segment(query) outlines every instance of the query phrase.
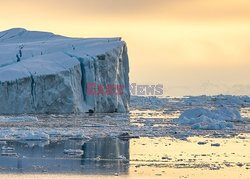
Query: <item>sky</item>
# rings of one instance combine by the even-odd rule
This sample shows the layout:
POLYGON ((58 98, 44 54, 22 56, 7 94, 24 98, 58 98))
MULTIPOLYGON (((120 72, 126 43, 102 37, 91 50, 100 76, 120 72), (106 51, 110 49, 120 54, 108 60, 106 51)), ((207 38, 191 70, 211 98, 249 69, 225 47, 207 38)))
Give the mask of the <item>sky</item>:
POLYGON ((164 95, 171 96, 196 95, 207 94, 207 95, 222 94, 250 95, 250 0, 21 0, 0 0, 0 31, 15 27, 20 27, 32 30, 48 31, 63 35, 75 37, 121 37, 127 42, 130 60, 130 83, 134 82, 138 84, 147 85, 164 84, 164 95))

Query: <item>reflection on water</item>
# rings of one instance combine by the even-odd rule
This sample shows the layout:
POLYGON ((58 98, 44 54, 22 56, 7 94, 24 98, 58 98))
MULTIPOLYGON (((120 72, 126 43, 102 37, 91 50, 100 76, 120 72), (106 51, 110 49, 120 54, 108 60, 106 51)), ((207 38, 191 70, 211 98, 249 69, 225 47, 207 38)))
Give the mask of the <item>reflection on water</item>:
POLYGON ((127 141, 123 141, 117 138, 98 138, 100 139, 93 140, 85 143, 82 147, 84 153, 82 157, 81 164, 84 173, 90 173, 88 174, 99 173, 105 174, 120 173, 124 173, 124 174, 128 172, 129 156, 129 142, 127 141))
POLYGON ((218 135, 188 137, 187 140, 181 140, 169 137, 142 137, 138 139, 123 140, 109 137, 103 138, 97 138, 89 140, 66 140, 58 142, 52 142, 45 144, 38 144, 39 142, 30 141, 16 142, 0 142, 0 148, 1 152, 0 161, 0 178, 17 178, 13 173, 22 174, 22 178, 33 178, 29 173, 35 174, 36 178, 67 178, 65 174, 74 174, 73 178, 90 177, 101 177, 108 178, 111 176, 121 175, 127 178, 149 177, 153 178, 157 177, 168 178, 209 178, 219 176, 223 178, 240 178, 238 177, 247 178, 250 174, 250 155, 249 150, 250 138, 249 134, 241 134, 239 135, 215 137, 218 135), (3 173, 9 173, 9 175, 3 175, 3 173), (48 175, 40 175, 44 173, 48 175))
POLYGON ((129 150, 129 141, 123 141, 117 138, 100 138, 88 141, 70 140, 58 142, 51 142, 45 146, 22 142, 8 142, 2 145, 1 146, 0 167, 0 171, 3 172, 34 173, 42 173, 46 172, 53 173, 73 173, 96 174, 103 174, 126 173, 128 172, 129 150), (83 151, 83 154, 75 152, 73 151, 83 151), (64 151, 71 151, 70 154, 64 151))

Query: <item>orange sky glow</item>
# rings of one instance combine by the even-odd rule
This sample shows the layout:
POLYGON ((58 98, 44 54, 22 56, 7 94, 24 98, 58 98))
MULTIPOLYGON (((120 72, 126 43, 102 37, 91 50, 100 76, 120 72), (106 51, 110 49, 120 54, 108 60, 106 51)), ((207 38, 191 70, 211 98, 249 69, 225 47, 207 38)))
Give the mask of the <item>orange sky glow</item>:
POLYGON ((250 0, 125 0, 21 0, 1 0, 0 13, 0 30, 4 30, 15 27, 21 27, 31 30, 49 31, 58 34, 75 37, 101 37, 120 36, 128 43, 131 71, 130 76, 131 82, 136 82, 139 84, 164 84, 165 95, 175 96, 207 94, 243 94, 250 95, 250 0))

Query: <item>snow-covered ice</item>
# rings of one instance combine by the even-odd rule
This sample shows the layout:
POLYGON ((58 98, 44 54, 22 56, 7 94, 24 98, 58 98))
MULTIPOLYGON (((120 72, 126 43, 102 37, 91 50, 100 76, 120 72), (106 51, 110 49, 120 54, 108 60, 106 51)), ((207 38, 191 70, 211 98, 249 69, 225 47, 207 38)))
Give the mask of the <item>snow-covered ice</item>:
POLYGON ((94 38, 90 39, 76 38, 69 38, 45 32, 40 32, 28 31, 24 29, 11 29, 6 31, 0 32, 0 113, 5 114, 44 113, 67 113, 96 112, 124 112, 128 110, 129 95, 129 69, 127 49, 126 43, 119 38, 94 38), (86 95, 87 90, 86 83, 94 83, 105 86, 110 85, 122 85, 125 87, 123 95, 86 95))

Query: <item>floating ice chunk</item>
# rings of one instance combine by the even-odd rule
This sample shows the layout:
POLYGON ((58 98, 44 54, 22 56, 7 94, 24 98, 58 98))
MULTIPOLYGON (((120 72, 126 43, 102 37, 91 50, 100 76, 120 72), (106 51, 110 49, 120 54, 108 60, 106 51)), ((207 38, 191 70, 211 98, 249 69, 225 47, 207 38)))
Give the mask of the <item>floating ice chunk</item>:
POLYGON ((10 156, 17 157, 18 156, 17 153, 7 153, 3 152, 2 154, 1 152, 1 156, 10 156))
POLYGON ((228 121, 237 121, 242 119, 238 110, 229 108, 221 108, 213 110, 211 110, 203 108, 196 108, 194 109, 190 109, 183 112, 178 120, 178 123, 181 124, 190 125, 192 129, 216 130, 231 129, 234 127, 232 123, 228 121))
POLYGON ((40 147, 44 147, 50 144, 50 141, 48 140, 31 140, 33 141, 29 140, 28 141, 26 140, 22 140, 17 142, 22 143, 28 145, 30 147, 39 146, 40 147))
POLYGON ((28 121, 38 121, 38 118, 37 117, 29 116, 22 116, 10 117, 6 117, 0 116, 0 122, 13 122, 28 121))
POLYGON ((179 139, 182 140, 187 140, 187 136, 188 137, 193 134, 192 131, 186 131, 184 132, 176 133, 174 136, 174 137, 179 139))
POLYGON ((83 155, 84 151, 79 149, 64 149, 64 154, 76 156, 80 156, 83 155))
POLYGON ((43 132, 35 131, 20 131, 17 135, 18 137, 16 138, 20 140, 33 141, 44 141, 49 140, 50 136, 49 138, 49 135, 43 132))
POLYGON ((89 138, 82 134, 73 134, 69 136, 69 139, 72 140, 88 140, 89 138))
POLYGON ((126 156, 120 155, 116 158, 122 160, 126 160, 128 158, 124 157, 126 156))
POLYGON ((103 120, 108 121, 106 120, 110 120, 114 119, 110 116, 106 115, 107 116, 103 117, 103 120))
POLYGON ((2 150, 7 151, 13 151, 15 149, 11 147, 4 146, 3 145, 2 150))
POLYGON ((200 145, 204 145, 208 143, 205 141, 201 141, 196 144, 200 145))
POLYGON ((219 147, 221 145, 218 143, 214 143, 210 145, 214 147, 219 147))

